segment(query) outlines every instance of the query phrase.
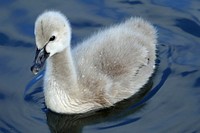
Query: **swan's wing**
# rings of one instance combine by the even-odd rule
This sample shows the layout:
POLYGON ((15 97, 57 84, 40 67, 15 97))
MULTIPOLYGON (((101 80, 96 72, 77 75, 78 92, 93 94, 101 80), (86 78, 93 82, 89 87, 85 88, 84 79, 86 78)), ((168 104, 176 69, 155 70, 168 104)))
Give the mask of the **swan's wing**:
POLYGON ((103 79, 110 82, 116 88, 120 88, 128 91, 132 93, 136 92, 140 88, 146 83, 153 72, 154 69, 155 59, 156 32, 150 24, 146 22, 141 19, 134 19, 132 18, 121 24, 113 26, 110 28, 101 31, 97 33, 77 46, 73 51, 74 58, 77 64, 77 68, 81 78, 81 75, 87 78, 94 79, 98 81, 103 79))

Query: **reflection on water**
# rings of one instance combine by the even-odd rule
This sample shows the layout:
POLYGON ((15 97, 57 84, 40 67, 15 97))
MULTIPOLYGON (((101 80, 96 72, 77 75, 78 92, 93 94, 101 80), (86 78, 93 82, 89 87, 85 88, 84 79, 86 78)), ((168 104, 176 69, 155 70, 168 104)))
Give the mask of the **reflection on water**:
POLYGON ((200 132, 200 107, 198 106, 200 101, 200 68, 199 51, 200 47, 199 43, 200 31, 199 10, 200 0, 178 0, 174 1, 168 0, 132 0, 134 1, 126 0, 107 0, 79 0, 57 1, 51 0, 46 3, 42 1, 6 0, 0 0, 0 60, 0 132, 4 133, 11 132, 15 133, 56 132, 77 132, 96 133, 100 132, 107 133, 113 132, 117 133, 122 132, 133 133, 131 132, 147 133, 180 132, 195 133, 200 132), (107 109, 80 115, 64 115, 58 114, 48 111, 45 107, 44 101, 42 80, 44 71, 38 76, 34 77, 29 69, 32 64, 32 60, 34 57, 34 39, 33 28, 34 22, 37 16, 46 9, 53 9, 61 10, 69 19, 71 23, 73 32, 72 47, 75 47, 76 43, 88 36, 98 29, 121 21, 130 16, 140 16, 152 22, 158 29, 159 37, 157 69, 152 79, 143 90, 140 94, 116 105, 115 107, 107 109))

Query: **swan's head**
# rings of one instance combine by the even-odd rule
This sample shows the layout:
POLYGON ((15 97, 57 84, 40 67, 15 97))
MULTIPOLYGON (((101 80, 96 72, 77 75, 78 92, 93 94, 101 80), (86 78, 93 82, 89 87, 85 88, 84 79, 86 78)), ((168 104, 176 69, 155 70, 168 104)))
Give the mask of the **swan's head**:
POLYGON ((55 54, 60 52, 64 50, 65 48, 70 47, 71 31, 70 25, 67 19, 64 15, 59 12, 55 11, 46 11, 38 17, 35 23, 35 29, 34 31, 35 35, 35 39, 37 48, 36 53, 34 64, 31 68, 31 71, 35 74, 37 74, 44 64, 46 59, 49 57, 53 56, 55 54))

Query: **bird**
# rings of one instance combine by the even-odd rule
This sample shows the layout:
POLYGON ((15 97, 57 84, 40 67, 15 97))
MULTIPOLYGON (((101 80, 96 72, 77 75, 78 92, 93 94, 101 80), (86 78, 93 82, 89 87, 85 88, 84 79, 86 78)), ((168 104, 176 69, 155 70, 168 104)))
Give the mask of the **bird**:
POLYGON ((52 111, 63 114, 79 114, 111 107, 116 105, 119 102, 129 98, 138 92, 144 86, 155 71, 156 50, 157 42, 157 29, 149 22, 140 17, 130 17, 119 23, 101 29, 79 43, 73 48, 71 48, 72 29, 69 20, 64 14, 59 11, 53 10, 47 10, 38 16, 35 22, 34 35, 35 33, 36 51, 35 57, 31 71, 36 75, 45 65, 44 86, 44 96, 46 107, 52 111))

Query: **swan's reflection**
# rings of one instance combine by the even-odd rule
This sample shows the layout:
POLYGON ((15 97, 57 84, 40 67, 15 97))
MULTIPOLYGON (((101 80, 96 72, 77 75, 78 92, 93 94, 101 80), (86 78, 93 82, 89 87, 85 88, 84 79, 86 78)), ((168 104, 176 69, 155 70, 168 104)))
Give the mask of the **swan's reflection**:
POLYGON ((82 114, 70 115, 63 114, 59 114, 49 111, 47 114, 47 121, 49 126, 52 133, 81 133, 84 126, 89 125, 96 124, 102 122, 109 121, 113 121, 121 119, 124 117, 129 115, 137 111, 144 106, 144 104, 140 105, 139 105, 134 108, 129 109, 129 107, 130 107, 139 102, 152 87, 153 83, 151 82, 150 82, 144 86, 139 92, 130 98, 126 100, 122 101, 118 103, 113 107, 108 108, 97 111, 90 112, 82 114))

